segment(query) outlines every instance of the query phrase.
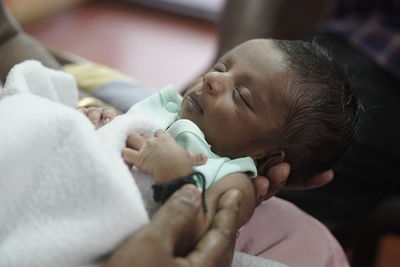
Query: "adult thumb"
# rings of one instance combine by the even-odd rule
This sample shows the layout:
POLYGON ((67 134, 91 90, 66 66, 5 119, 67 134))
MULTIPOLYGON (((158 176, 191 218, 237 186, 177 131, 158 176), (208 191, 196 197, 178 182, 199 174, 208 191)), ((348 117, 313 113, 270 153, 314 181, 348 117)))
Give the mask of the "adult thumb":
POLYGON ((148 225, 157 236, 161 236, 164 238, 160 241, 164 244, 165 249, 172 250, 174 249, 183 232, 182 229, 188 229, 193 225, 193 221, 196 217, 195 215, 200 211, 200 193, 196 187, 190 184, 184 186, 175 192, 157 211, 152 218, 151 223, 148 225))

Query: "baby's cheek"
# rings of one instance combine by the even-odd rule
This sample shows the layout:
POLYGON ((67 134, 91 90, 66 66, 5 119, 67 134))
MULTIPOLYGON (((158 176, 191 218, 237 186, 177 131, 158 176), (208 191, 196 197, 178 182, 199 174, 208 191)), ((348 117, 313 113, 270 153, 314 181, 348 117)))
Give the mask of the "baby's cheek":
POLYGON ((197 79, 192 82, 182 91, 181 95, 185 96, 184 97, 191 93, 193 91, 200 86, 201 86, 202 80, 201 76, 200 78, 197 79))

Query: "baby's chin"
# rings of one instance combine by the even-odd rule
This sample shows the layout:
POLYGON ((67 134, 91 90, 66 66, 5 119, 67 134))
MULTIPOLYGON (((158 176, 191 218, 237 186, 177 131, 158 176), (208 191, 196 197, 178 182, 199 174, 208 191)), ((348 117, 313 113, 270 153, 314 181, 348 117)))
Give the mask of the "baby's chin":
POLYGON ((181 107, 180 116, 181 119, 186 119, 191 121, 200 127, 196 118, 200 116, 199 111, 196 110, 193 106, 187 99, 187 97, 184 97, 181 107))
MULTIPOLYGON (((229 147, 236 147, 236 145, 233 145, 225 144, 225 146, 214 145, 216 146, 210 145, 210 147, 212 152, 220 156, 221 157, 226 157, 232 159, 236 159, 249 156, 247 155, 249 154, 244 154, 235 149, 236 150, 229 149, 229 147)), ((218 144, 220 144, 220 142, 215 142, 218 144)), ((211 143, 209 142, 208 142, 209 144, 211 143)))

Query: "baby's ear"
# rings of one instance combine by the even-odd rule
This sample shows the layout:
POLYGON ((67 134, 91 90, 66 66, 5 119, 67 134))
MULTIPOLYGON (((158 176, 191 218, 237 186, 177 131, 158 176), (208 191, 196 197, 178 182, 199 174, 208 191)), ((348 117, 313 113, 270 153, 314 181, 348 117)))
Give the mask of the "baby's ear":
POLYGON ((258 171, 261 174, 265 174, 270 168, 283 162, 284 162, 285 157, 285 153, 284 151, 279 149, 271 152, 266 155, 265 154, 262 158, 256 159, 252 158, 255 160, 258 171))
POLYGON ((272 164, 272 166, 279 164, 283 162, 284 162, 285 156, 285 152, 283 150, 279 150, 278 152, 277 150, 277 153, 273 155, 272 164))

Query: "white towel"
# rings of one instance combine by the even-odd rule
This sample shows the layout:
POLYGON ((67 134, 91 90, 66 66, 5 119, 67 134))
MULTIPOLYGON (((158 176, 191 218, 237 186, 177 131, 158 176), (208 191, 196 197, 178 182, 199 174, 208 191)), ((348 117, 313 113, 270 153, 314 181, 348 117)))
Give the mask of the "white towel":
POLYGON ((45 68, 39 62, 29 61, 15 66, 10 73, 4 88, 4 96, 0 100, 0 267, 25 266, 99 266, 105 257, 125 238, 149 220, 136 185, 128 169, 122 160, 120 154, 128 133, 132 131, 144 132, 150 125, 141 118, 133 116, 122 116, 100 131, 96 131, 91 123, 84 115, 72 108, 65 105, 74 106, 77 99, 77 91, 74 81, 69 75, 45 68))

